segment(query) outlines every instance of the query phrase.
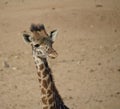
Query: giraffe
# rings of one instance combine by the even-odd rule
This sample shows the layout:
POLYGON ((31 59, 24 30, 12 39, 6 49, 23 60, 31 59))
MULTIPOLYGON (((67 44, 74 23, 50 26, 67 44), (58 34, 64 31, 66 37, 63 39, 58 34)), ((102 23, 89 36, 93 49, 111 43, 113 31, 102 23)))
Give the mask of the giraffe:
POLYGON ((56 30, 51 31, 50 35, 49 33, 48 35, 43 24, 31 24, 29 32, 25 31, 23 33, 23 37, 24 41, 32 46, 32 51, 33 59, 34 59, 37 70, 38 78, 40 86, 41 100, 42 109, 69 109, 64 103, 55 85, 52 73, 52 71, 49 66, 47 60, 48 56, 49 57, 53 59, 57 57, 58 53, 54 50, 52 46, 56 38, 58 31, 56 30))

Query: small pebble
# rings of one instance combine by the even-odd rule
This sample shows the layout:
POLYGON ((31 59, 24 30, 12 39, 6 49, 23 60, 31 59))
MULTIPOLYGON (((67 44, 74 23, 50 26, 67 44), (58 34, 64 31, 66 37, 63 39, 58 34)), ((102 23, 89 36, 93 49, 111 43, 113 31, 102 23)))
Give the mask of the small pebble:
POLYGON ((117 29, 115 29, 114 32, 117 32, 117 29))
POLYGON ((97 4, 96 7, 103 7, 103 5, 99 4, 97 4))
POLYGON ((104 48, 101 44, 99 48, 102 49, 104 48))
POLYGON ((20 57, 16 55, 15 58, 16 59, 18 59, 20 57))
POLYGON ((0 69, 0 71, 3 71, 3 69, 0 69))
POLYGON ((6 5, 9 3, 6 1, 5 4, 6 5))
POLYGON ((54 6, 52 9, 53 10, 55 10, 54 6))
POLYGON ((16 90, 18 88, 16 84, 14 87, 16 90))
POLYGON ((5 68, 9 68, 10 66, 7 61, 4 61, 3 64, 4 69, 5 68))
POLYGON ((117 70, 120 72, 120 69, 117 70))
POLYGON ((90 25, 90 28, 93 28, 94 26, 95 25, 90 25))
POLYGON ((99 61, 98 65, 100 66, 101 64, 99 61))
POLYGON ((116 92, 117 95, 120 95, 120 92, 116 92))
POLYGON ((94 69, 90 69, 90 72, 94 72, 95 70, 94 69))
POLYGON ((80 61, 77 61, 78 66, 80 63, 80 61))
POLYGON ((70 95, 69 99, 73 99, 72 95, 71 97, 70 95))
POLYGON ((17 67, 12 67, 13 70, 17 70, 17 67))

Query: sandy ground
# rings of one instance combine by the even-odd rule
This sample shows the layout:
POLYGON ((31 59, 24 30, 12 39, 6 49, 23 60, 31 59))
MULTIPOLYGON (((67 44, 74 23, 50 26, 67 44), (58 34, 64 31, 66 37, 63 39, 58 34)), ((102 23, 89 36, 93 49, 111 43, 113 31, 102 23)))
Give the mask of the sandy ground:
POLYGON ((59 29, 59 34, 55 43, 54 47, 60 55, 56 59, 52 60, 49 59, 49 63, 53 71, 53 74, 55 79, 56 85, 62 97, 67 105, 71 109, 120 109, 120 0, 0 0, 0 109, 41 109, 40 102, 40 94, 39 83, 38 83, 36 70, 33 59, 32 60, 31 47, 23 43, 21 32, 24 30, 28 30, 31 23, 44 23, 48 32, 49 32, 53 29, 59 29))

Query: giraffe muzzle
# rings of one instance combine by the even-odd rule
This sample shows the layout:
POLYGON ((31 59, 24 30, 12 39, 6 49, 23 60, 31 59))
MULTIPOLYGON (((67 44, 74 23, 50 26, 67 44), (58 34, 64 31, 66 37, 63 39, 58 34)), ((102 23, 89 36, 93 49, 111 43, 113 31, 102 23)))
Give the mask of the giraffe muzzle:
POLYGON ((48 56, 53 59, 55 59, 58 55, 59 54, 55 51, 51 53, 48 55, 48 56))

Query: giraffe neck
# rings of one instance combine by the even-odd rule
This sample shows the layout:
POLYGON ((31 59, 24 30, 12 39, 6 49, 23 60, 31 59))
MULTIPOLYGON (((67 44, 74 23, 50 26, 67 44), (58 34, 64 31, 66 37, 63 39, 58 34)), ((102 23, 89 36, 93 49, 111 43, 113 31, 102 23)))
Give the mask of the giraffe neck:
POLYGON ((51 69, 49 68, 47 60, 44 58, 42 58, 34 57, 36 66, 38 71, 37 73, 38 75, 38 79, 40 84, 41 92, 41 97, 42 109, 68 109, 64 104, 61 97, 58 92, 56 88, 55 83, 54 83, 51 69))

